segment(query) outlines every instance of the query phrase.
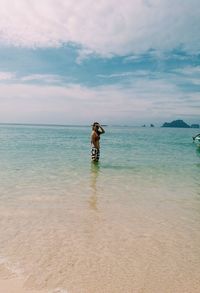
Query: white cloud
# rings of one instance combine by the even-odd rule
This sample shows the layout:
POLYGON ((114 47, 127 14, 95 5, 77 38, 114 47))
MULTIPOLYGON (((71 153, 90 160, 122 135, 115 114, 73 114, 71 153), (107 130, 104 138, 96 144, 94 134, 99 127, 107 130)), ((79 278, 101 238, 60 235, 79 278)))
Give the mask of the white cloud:
POLYGON ((133 76, 134 74, 134 72, 122 72, 124 73, 120 73, 106 74, 108 75, 104 74, 99 74, 98 77, 103 78, 109 79, 112 78, 119 78, 133 76))
POLYGON ((15 78, 15 74, 11 72, 0 72, 0 81, 13 80, 11 79, 15 78))
MULTIPOLYGON (((200 86, 200 66, 193 67, 191 66, 186 66, 186 67, 175 69, 172 71, 176 74, 173 76, 176 76, 176 80, 183 84, 188 84, 196 86, 200 86)), ((192 87, 191 90, 192 92, 192 87)))
POLYGON ((70 42, 82 45, 84 51, 80 57, 80 60, 86 54, 93 52, 105 56, 110 56, 110 54, 117 54, 122 55, 141 52, 153 48, 159 50, 170 50, 178 46, 182 46, 186 50, 195 52, 199 50, 200 44, 200 9, 199 0, 125 0, 107 0, 97 1, 89 0, 69 1, 61 0, 0 0, 0 43, 5 44, 29 47, 52 47, 61 45, 70 42))
POLYGON ((180 113, 193 116, 198 115, 200 106, 199 94, 193 92, 188 96, 182 92, 173 84, 165 80, 149 80, 145 78, 141 80, 135 80, 130 86, 125 88, 121 85, 100 86, 92 88, 74 84, 69 84, 65 86, 44 84, 40 85, 15 83, 0 84, 0 112, 1 122, 24 122, 73 124, 82 123, 90 123, 94 120, 99 120, 105 123, 130 123, 146 121, 156 122, 171 117, 173 118, 180 117, 180 113))
POLYGON ((36 82, 40 81, 38 82, 51 83, 57 83, 61 82, 61 77, 59 75, 45 74, 33 74, 31 75, 25 76, 20 79, 21 81, 28 82, 32 81, 36 82))
POLYGON ((35 84, 35 83, 46 84, 62 84, 66 83, 67 77, 68 76, 63 76, 55 74, 32 74, 28 75, 20 76, 13 72, 3 71, 4 72, 0 72, 0 82, 5 83, 3 82, 10 81, 8 82, 13 83, 15 82, 19 84, 20 83, 25 83, 29 84, 31 82, 35 84))
POLYGON ((183 68, 174 69, 174 72, 176 72, 186 76, 196 76, 194 77, 200 76, 200 66, 187 66, 183 68))

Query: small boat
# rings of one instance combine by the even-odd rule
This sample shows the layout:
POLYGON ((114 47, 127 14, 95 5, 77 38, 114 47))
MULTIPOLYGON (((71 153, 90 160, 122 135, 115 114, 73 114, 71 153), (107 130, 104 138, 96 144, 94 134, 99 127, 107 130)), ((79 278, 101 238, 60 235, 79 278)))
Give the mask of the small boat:
POLYGON ((194 137, 193 138, 193 142, 196 143, 199 147, 200 145, 200 134, 198 134, 194 137))

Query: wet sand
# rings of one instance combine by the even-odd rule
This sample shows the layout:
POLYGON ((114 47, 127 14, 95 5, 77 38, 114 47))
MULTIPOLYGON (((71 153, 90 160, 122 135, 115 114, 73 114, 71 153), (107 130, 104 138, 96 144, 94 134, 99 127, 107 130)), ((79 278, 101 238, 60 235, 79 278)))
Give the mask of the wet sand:
POLYGON ((5 293, 120 293, 173 293, 200 293, 200 287, 200 244, 199 222, 200 218, 198 202, 186 201, 183 196, 181 200, 171 198, 164 193, 162 198, 158 195, 141 194, 133 201, 127 194, 115 193, 115 197, 102 197, 93 189, 91 196, 77 199, 68 197, 59 201, 58 199, 52 204, 53 199, 49 200, 44 197, 39 199, 31 199, 31 208, 27 209, 27 201, 21 200, 20 209, 13 204, 9 204, 9 209, 1 206, 1 216, 4 220, 1 227, 1 240, 10 244, 0 247, 9 261, 1 261, 2 268, 6 263, 10 265, 10 273, 1 269, 0 275, 9 278, 0 282, 0 292, 5 293), (154 200, 147 200, 150 195, 154 200), (21 279, 14 277, 21 274, 21 279))
MULTIPOLYGON (((39 293, 37 292, 39 291, 31 290, 24 288, 24 284, 23 286, 24 281, 17 278, 13 278, 11 279, 6 279, 4 280, 0 279, 0 292, 5 293, 39 293)), ((48 293, 44 291, 43 291, 38 292, 40 293, 48 293)))
POLYGON ((128 184, 132 178, 127 176, 123 178, 123 185, 117 184, 118 178, 113 178, 110 186, 110 178, 103 178, 104 181, 98 181, 98 173, 92 172, 89 184, 75 187, 58 196, 38 191, 38 197, 35 190, 28 198, 21 193, 12 198, 1 199, 0 210, 0 233, 1 237, 0 246, 0 292, 5 293, 128 293, 200 293, 200 232, 199 228, 200 218, 200 203, 196 193, 188 198, 188 190, 185 188, 155 185, 155 181, 149 182, 147 186, 141 186, 141 182, 135 179, 134 184, 128 184))

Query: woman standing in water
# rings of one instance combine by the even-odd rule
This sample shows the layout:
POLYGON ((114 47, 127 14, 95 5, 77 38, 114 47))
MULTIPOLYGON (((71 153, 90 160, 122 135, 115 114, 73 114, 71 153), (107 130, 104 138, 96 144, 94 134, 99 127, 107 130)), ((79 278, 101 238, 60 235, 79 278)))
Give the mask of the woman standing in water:
POLYGON ((91 143, 92 148, 91 153, 91 157, 92 161, 97 162, 99 161, 100 153, 100 144, 99 139, 100 141, 100 135, 104 133, 105 133, 105 131, 101 125, 97 122, 94 122, 92 126, 91 143))

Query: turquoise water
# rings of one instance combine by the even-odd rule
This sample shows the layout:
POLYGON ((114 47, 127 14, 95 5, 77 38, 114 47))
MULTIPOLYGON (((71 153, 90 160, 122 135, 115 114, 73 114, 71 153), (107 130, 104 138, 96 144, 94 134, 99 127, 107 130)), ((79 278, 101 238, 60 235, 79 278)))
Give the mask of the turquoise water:
MULTIPOLYGON (((1 188, 10 188, 23 181, 23 186, 32 182, 37 189, 37 184, 48 184, 49 188, 56 187, 59 189, 59 184, 76 184, 86 180, 90 173, 90 127, 61 127, 39 126, 10 126, 0 125, 0 152, 1 162, 0 177, 2 181, 1 188)), ((191 186, 198 184, 200 167, 200 151, 192 142, 192 137, 196 131, 192 129, 149 128, 120 127, 106 127, 106 135, 102 135, 101 142, 101 155, 99 167, 102 176, 107 177, 119 176, 121 181, 126 176, 139 179, 143 182, 150 180, 161 181, 173 180, 174 184, 185 181, 189 182, 191 186)))
POLYGON ((199 181, 200 167, 200 149, 192 142, 192 138, 196 133, 195 129, 116 127, 109 126, 105 128, 106 133, 101 137, 101 153, 99 165, 90 162, 90 127, 62 126, 0 125, 0 252, 0 278, 9 272, 24 278, 25 286, 54 293, 95 293, 172 292, 199 292, 200 288, 199 278, 200 272, 200 185, 199 181))

